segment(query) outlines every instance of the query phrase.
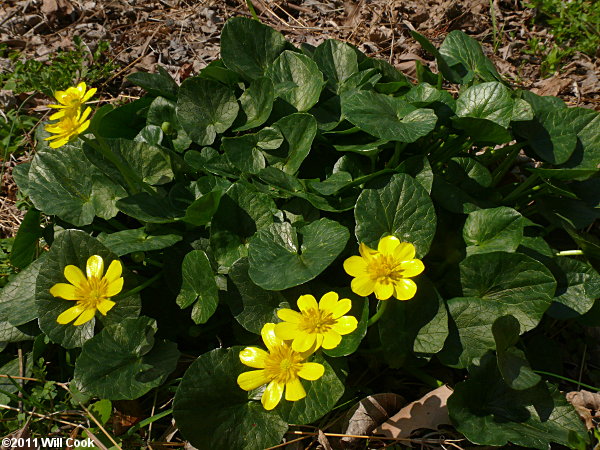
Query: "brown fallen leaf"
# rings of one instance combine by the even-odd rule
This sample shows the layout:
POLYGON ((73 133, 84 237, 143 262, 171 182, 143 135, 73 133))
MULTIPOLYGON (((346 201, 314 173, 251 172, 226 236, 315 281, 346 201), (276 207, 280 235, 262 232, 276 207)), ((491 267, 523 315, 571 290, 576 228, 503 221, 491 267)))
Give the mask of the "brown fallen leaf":
POLYGON ((573 391, 566 394, 566 398, 574 407, 589 430, 596 428, 593 421, 594 418, 600 418, 600 393, 595 393, 584 390, 579 391, 573 391))
MULTIPOLYGON (((402 396, 392 393, 381 393, 364 398, 347 413, 347 425, 343 426, 343 434, 350 435, 369 435, 371 431, 388 418, 393 412, 398 410, 406 401, 402 396)), ((341 439, 342 445, 346 448, 351 448, 355 445, 359 445, 364 444, 364 440, 346 436, 341 439)))
POLYGON ((415 430, 423 428, 435 430, 441 425, 450 424, 446 402, 448 398, 453 392, 448 386, 444 385, 426 394, 422 398, 403 407, 399 412, 373 431, 373 434, 379 434, 394 438, 408 438, 415 430))
POLYGON ((556 75, 556 76, 536 82, 531 90, 535 94, 543 96, 557 96, 560 92, 571 84, 572 80, 569 78, 564 78, 560 76, 556 75))
POLYGON ((70 15, 74 10, 73 5, 67 0, 43 0, 41 7, 41 11, 43 15, 47 18, 49 22, 54 22, 62 18, 70 15))

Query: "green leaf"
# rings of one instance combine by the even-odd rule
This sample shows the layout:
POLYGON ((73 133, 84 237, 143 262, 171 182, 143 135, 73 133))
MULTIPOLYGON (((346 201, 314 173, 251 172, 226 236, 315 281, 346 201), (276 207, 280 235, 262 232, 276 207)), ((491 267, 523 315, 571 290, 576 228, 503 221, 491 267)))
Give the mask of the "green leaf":
POLYGON ((326 75, 327 82, 335 92, 339 94, 341 86, 347 79, 358 71, 358 63, 357 54, 353 47, 343 42, 331 39, 327 39, 316 48, 314 54, 313 58, 321 71, 326 75))
POLYGON ((53 149, 49 150, 41 150, 36 153, 29 172, 28 187, 30 200, 37 209, 49 215, 57 215, 62 219, 77 226, 90 224, 96 215, 107 220, 115 216, 118 211, 114 204, 116 200, 126 196, 125 190, 90 163, 83 153, 81 148, 69 144, 61 147, 60 152, 53 149))
POLYGON ((315 62, 307 56, 287 50, 280 54, 268 69, 266 75, 272 80, 275 90, 276 96, 284 100, 295 108, 300 112, 307 111, 318 102, 324 83, 323 76, 315 62))
POLYGON ((183 309, 188 307, 193 304, 192 317, 195 323, 206 323, 216 310, 219 301, 218 292, 218 288, 215 280, 215 276, 206 253, 201 250, 193 250, 185 255, 182 265, 182 286, 176 300, 178 305, 183 309))
POLYGON ((453 395, 448 399, 449 415, 457 430, 473 443, 482 445, 505 446, 510 442, 516 445, 528 448, 549 449, 551 443, 561 444, 569 448, 585 448, 589 440, 586 429, 574 409, 556 387, 547 383, 540 383, 534 387, 524 390, 514 390, 509 388, 502 379, 493 356, 488 354, 482 361, 480 366, 472 371, 469 379, 456 385, 453 395))
POLYGON ((120 323, 111 324, 85 343, 75 365, 74 379, 81 391, 109 400, 132 400, 142 396, 153 388, 159 386, 175 368, 179 357, 176 344, 161 340, 155 341, 154 336, 157 329, 156 322, 148 317, 129 318, 120 323))
POLYGON ((306 391, 306 397, 300 400, 292 402, 283 401, 278 405, 274 411, 278 413, 281 417, 289 423, 298 424, 308 424, 314 422, 326 414, 333 408, 344 392, 344 378, 341 373, 337 373, 323 356, 319 354, 315 354, 310 361, 322 364, 325 368, 324 376, 314 381, 301 381, 306 391))
POLYGON ((146 112, 154 98, 150 96, 145 96, 137 100, 120 106, 114 109, 109 105, 102 106, 93 116, 90 126, 90 130, 93 130, 96 135, 106 138, 116 138, 133 139, 146 124, 146 112))
POLYGON ((141 87, 153 96, 162 96, 174 100, 177 98, 178 86, 165 69, 157 65, 158 73, 153 73, 137 72, 127 76, 127 80, 136 85, 141 87))
POLYGON ((514 252, 520 244, 523 236, 523 230, 525 223, 521 214, 512 208, 504 207, 498 207, 471 212, 466 221, 463 230, 463 238, 467 246, 467 255, 499 251, 514 252))
POLYGON ((395 174, 384 187, 377 189, 364 189, 358 198, 355 209, 356 227, 356 237, 359 242, 364 242, 372 248, 376 248, 378 241, 386 235, 393 235, 402 241, 412 243, 416 248, 417 257, 421 257, 427 254, 436 230, 436 217, 433 204, 428 194, 418 181, 405 174, 395 174))
POLYGON ((179 152, 186 150, 191 144, 191 140, 182 127, 176 114, 176 101, 163 98, 158 96, 152 103, 149 108, 147 116, 147 124, 159 127, 161 134, 163 131, 173 144, 173 149, 179 152))
POLYGON ((221 33, 221 57, 228 68, 251 80, 264 76, 266 70, 285 48, 287 44, 283 35, 270 27, 252 19, 237 17, 227 21, 221 33))
POLYGON ((181 235, 169 234, 148 234, 144 228, 131 229, 115 232, 110 234, 100 233, 97 238, 101 243, 118 256, 121 256, 135 252, 160 250, 169 247, 182 240, 181 235))
POLYGON ((454 83, 466 84, 476 77, 484 81, 500 81, 501 78, 491 61, 484 55, 481 46, 477 41, 463 32, 455 29, 448 34, 439 49, 439 56, 444 60, 444 64, 440 64, 440 60, 436 57, 439 67, 445 78, 454 83))
POLYGON ((274 166, 280 168, 286 173, 294 175, 298 170, 302 162, 308 155, 317 132, 317 122, 312 114, 296 113, 285 117, 273 124, 273 128, 279 131, 283 136, 285 140, 284 145, 276 152, 267 157, 274 166))
POLYGON ((538 374, 534 373, 529 364, 523 351, 514 347, 517 342, 520 334, 520 327, 518 321, 511 315, 498 318, 491 327, 496 345, 497 365, 502 378, 511 389, 522 390, 531 388, 538 384, 541 378, 538 374))
POLYGON ((266 121, 271 113, 275 97, 275 93, 272 81, 269 78, 264 77, 255 79, 241 96, 239 100, 242 108, 242 112, 245 117, 243 125, 236 127, 233 131, 237 132, 246 130, 260 126, 266 121))
MULTIPOLYGON (((91 255, 98 255, 103 258, 106 269, 117 257, 95 239, 82 231, 76 230, 66 230, 57 235, 36 280, 36 301, 39 317, 38 321, 40 328, 50 339, 66 348, 79 347, 94 335, 95 318, 80 326, 75 326, 71 323, 64 325, 59 324, 55 321, 61 313, 73 306, 74 302, 50 295, 50 288, 57 283, 67 283, 63 269, 68 265, 74 265, 85 271, 87 260, 91 255)), ((138 317, 141 306, 139 296, 135 294, 124 298, 112 298, 117 303, 103 318, 97 312, 98 317, 106 324, 112 321, 117 322, 125 318, 138 317)), ((126 292, 134 287, 136 282, 132 273, 123 268, 124 286, 122 292, 126 292)))
POLYGON ((40 212, 32 207, 25 215, 20 225, 11 250, 10 257, 10 261, 11 265, 22 269, 31 263, 35 258, 38 247, 38 243, 39 239, 42 235, 42 229, 40 226, 40 212))
POLYGON ((569 319, 577 317, 586 313, 592 308, 596 299, 600 298, 600 276, 592 266, 585 262, 570 258, 562 257, 557 257, 553 261, 559 267, 555 274, 558 283, 553 303, 548 313, 553 317, 563 319, 569 319))
POLYGON ((256 134, 248 134, 236 137, 224 137, 222 140, 222 147, 228 159, 232 164, 243 172, 251 174, 256 174, 262 169, 266 167, 265 157, 259 144, 260 140, 258 133, 256 134))
POLYGON ((32 370, 32 362, 31 355, 29 352, 26 356, 26 363, 22 359, 18 357, 3 363, 0 367, 0 373, 6 377, 0 377, 0 401, 4 404, 8 404, 12 399, 5 393, 16 394, 19 390, 17 386, 19 382, 18 377, 30 377, 32 370), (5 376, 13 377, 12 380, 5 376), (16 386, 13 382, 17 382, 16 386), (21 367, 24 370, 20 370, 21 367))
POLYGON ((249 274, 254 283, 265 289, 272 290, 280 290, 299 285, 316 277, 332 263, 344 248, 349 237, 348 229, 332 219, 322 218, 296 230, 288 223, 275 223, 264 229, 258 231, 250 241, 249 250, 249 274), (297 233, 303 237, 300 242, 297 233))
POLYGON ((378 324, 380 338, 385 359, 390 366, 394 368, 402 367, 410 361, 414 349, 424 353, 435 353, 442 348, 448 333, 448 326, 447 315, 443 301, 432 283, 426 278, 421 276, 415 280, 418 286, 416 296, 409 300, 403 302, 393 298, 387 300, 388 306, 378 324), (430 322, 435 323, 439 328, 433 329, 430 322))
MULTIPOLYGON (((161 148, 143 142, 120 139, 105 139, 104 141, 108 146, 115 157, 119 159, 124 166, 129 167, 138 178, 145 183, 152 185, 162 185, 172 181, 174 176, 169 159, 168 154, 161 148)), ((83 149, 86 157, 112 180, 118 182, 124 188, 128 189, 128 184, 119 170, 114 164, 106 159, 96 150, 88 145, 84 145, 83 149)), ((141 185, 137 187, 141 190, 141 185)))
POLYGON ((112 414, 112 402, 106 399, 102 399, 93 403, 88 406, 88 409, 98 420, 102 425, 106 424, 110 418, 112 414))
POLYGON ((210 145, 215 141, 217 133, 223 133, 232 125, 238 114, 239 106, 232 90, 218 82, 195 77, 186 79, 180 87, 177 103, 177 118, 188 136, 196 143, 202 145, 210 145))
POLYGON ((489 82, 480 84, 467 88, 459 97, 456 104, 456 115, 459 117, 466 117, 489 120, 505 128, 509 125, 512 117, 513 105, 513 101, 510 91, 503 84, 496 82, 489 82))
POLYGON ((506 128, 492 121, 485 119, 473 117, 452 117, 452 124, 457 128, 466 132, 471 139, 479 144, 486 144, 488 145, 509 143, 512 139, 512 135, 506 128))
POLYGON ((341 298, 349 298, 352 302, 352 308, 346 315, 355 316, 358 322, 357 328, 352 333, 342 336, 342 341, 338 346, 332 349, 323 351, 327 356, 334 357, 338 357, 347 356, 355 352, 366 335, 369 316, 369 302, 368 298, 360 297, 355 294, 348 288, 338 289, 337 292, 341 298))
POLYGON ((166 223, 173 222, 184 215, 184 211, 174 206, 165 198, 150 194, 146 192, 141 193, 129 196, 121 199, 117 201, 116 206, 125 214, 143 222, 156 223, 166 223))
POLYGON ((234 317, 245 329, 259 335, 264 323, 275 323, 279 321, 276 314, 277 309, 290 307, 282 294, 276 291, 268 291, 256 285, 250 278, 248 274, 249 264, 247 258, 241 258, 234 263, 231 267, 228 274, 235 287, 233 291, 228 290, 227 300, 230 309, 234 317))
POLYGON ((552 300, 556 287, 556 282, 549 269, 539 262, 527 256, 517 253, 493 252, 491 253, 475 254, 468 257, 460 263, 460 276, 464 296, 477 297, 497 306, 498 310, 505 312, 497 316, 511 314, 518 319, 523 331, 528 331, 536 326, 552 300))
POLYGON ((193 201, 193 203, 187 207, 184 217, 177 219, 196 226, 203 226, 208 224, 211 220, 215 212, 217 211, 223 191, 219 190, 215 190, 205 194, 193 201))
POLYGON ((577 170, 596 170, 596 174, 600 163, 600 135, 597 131, 600 127, 600 114, 592 110, 581 108, 572 109, 573 113, 572 119, 577 135, 578 141, 578 145, 568 161, 563 164, 561 168, 577 170))
POLYGON ((456 297, 447 301, 449 311, 451 319, 450 332, 443 349, 438 355, 441 362, 448 366, 458 368, 467 368, 473 363, 477 363, 486 352, 495 348, 495 343, 492 331, 492 326, 496 319, 510 313, 510 308, 501 308, 498 304, 473 297, 456 297))
POLYGON ((212 220, 210 230, 210 239, 211 247, 219 264, 227 268, 231 266, 236 260, 247 255, 247 242, 258 230, 266 227, 273 223, 273 214, 277 207, 269 195, 259 192, 249 184, 239 182, 232 185, 225 193, 220 202, 219 207, 212 220))
POLYGON ((216 349, 200 356, 186 371, 175 395, 173 407, 173 415, 184 438, 200 450, 224 449, 249 450, 263 449, 279 444, 289 426, 276 413, 264 410, 260 402, 248 400, 248 393, 239 388, 236 381, 239 374, 252 369, 242 365, 239 359, 239 353, 244 347, 235 347, 228 349, 216 349))
POLYGON ((45 263, 47 254, 43 253, 39 258, 19 273, 3 287, 0 293, 0 318, 8 322, 13 326, 18 326, 23 325, 38 317, 37 309, 35 299, 36 280, 40 270, 45 263))
POLYGON ((342 113, 346 119, 364 131, 381 139, 411 143, 428 134, 433 130, 437 121, 437 117, 431 109, 418 109, 398 98, 361 90, 357 91, 344 92, 341 97, 342 113))

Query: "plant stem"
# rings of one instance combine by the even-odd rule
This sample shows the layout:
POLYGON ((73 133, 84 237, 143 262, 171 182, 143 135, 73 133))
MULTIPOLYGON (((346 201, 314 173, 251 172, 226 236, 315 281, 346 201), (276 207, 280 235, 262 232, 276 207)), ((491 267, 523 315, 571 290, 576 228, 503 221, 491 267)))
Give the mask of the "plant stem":
POLYGON ((162 271, 157 274, 136 287, 120 295, 119 297, 125 298, 132 295, 136 294, 155 282, 156 281, 160 278, 161 278, 163 274, 162 271))
POLYGON ((564 250, 566 251, 561 251, 556 253, 555 256, 571 256, 582 255, 584 254, 582 250, 564 250))
POLYGON ((504 198, 503 202, 506 204, 514 200, 531 188, 538 180, 539 178, 537 174, 533 174, 518 186, 504 198))
POLYGON ((502 162, 494 171, 492 175, 493 178, 491 187, 494 187, 500 182, 510 168, 516 157, 520 151, 525 145, 525 143, 518 143, 506 147, 500 150, 508 150, 508 154, 507 154, 502 162))
POLYGON ((390 300, 385 300, 381 301, 381 299, 378 304, 378 308, 376 312, 368 321, 367 326, 369 327, 375 324, 381 317, 385 311, 387 307, 387 305, 390 300))
POLYGON ((254 20, 261 22, 257 15, 256 11, 253 4, 251 0, 246 0, 246 4, 254 20))
POLYGON ((585 384, 573 379, 568 378, 560 375, 548 372, 536 370, 534 370, 535 373, 554 377, 561 380, 570 382, 577 385, 582 386, 588 389, 591 389, 596 391, 600 391, 600 388, 585 384))
POLYGON ((426 373, 421 369, 416 367, 403 367, 402 369, 410 375, 422 381, 426 384, 431 387, 436 388, 443 386, 444 382, 441 381, 430 375, 426 373))
POLYGON ((382 169, 382 170, 357 178, 352 182, 348 184, 338 191, 341 192, 352 187, 360 185, 365 183, 369 181, 382 175, 396 173, 398 172, 394 169, 382 169))

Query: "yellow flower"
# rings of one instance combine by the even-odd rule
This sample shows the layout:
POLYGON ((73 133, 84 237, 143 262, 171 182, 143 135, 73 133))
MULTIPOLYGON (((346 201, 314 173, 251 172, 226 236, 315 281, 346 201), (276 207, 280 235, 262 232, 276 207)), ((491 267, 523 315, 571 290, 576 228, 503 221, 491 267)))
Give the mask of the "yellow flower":
POLYGON ((61 313, 57 318, 58 324, 66 324, 77 318, 74 325, 80 325, 86 323, 94 317, 96 309, 104 316, 116 304, 110 298, 118 294, 123 289, 122 266, 119 260, 112 261, 104 275, 104 262, 102 256, 94 255, 88 258, 86 265, 86 275, 77 267, 73 265, 67 265, 64 270, 64 276, 71 283, 57 283, 50 289, 50 293, 55 297, 76 301, 76 305, 61 313))
POLYGON ((262 327, 261 334, 268 351, 255 347, 248 347, 241 351, 239 356, 242 363, 250 367, 260 369, 242 373, 237 377, 237 383, 242 389, 249 391, 267 384, 261 398, 261 402, 266 410, 271 410, 278 405, 285 389, 285 399, 289 401, 296 401, 306 397, 306 392, 299 378, 312 381, 319 379, 324 373, 324 366, 320 363, 304 362, 311 352, 297 352, 292 349, 291 345, 277 337, 275 333, 275 324, 267 323, 262 327))
POLYGON ((75 87, 70 87, 64 91, 57 91, 54 95, 59 104, 55 104, 47 105, 51 108, 60 109, 50 117, 50 120, 55 120, 69 115, 73 116, 77 114, 82 106, 95 94, 97 88, 92 88, 86 92, 86 86, 85 82, 81 82, 75 87))
POLYGON ((377 250, 373 250, 362 242, 359 247, 360 256, 352 256, 344 261, 344 268, 347 273, 355 278, 351 281, 351 290, 361 296, 367 296, 374 292, 378 300, 387 300, 392 296, 400 300, 408 300, 416 294, 417 286, 410 278, 417 276, 425 269, 421 260, 415 258, 415 248, 411 243, 401 242, 394 236, 386 236, 379 241, 377 250))
POLYGON ((73 115, 65 115, 56 123, 46 125, 45 130, 55 135, 46 138, 45 140, 54 140, 49 144, 51 148, 58 148, 66 144, 71 139, 84 132, 89 126, 91 121, 86 119, 91 112, 91 108, 88 107, 81 115, 80 111, 73 115))
POLYGON ((311 295, 301 295, 297 302, 300 312, 289 309, 280 309, 276 315, 285 322, 276 324, 275 333, 282 340, 293 340, 292 349, 297 352, 304 352, 314 348, 314 352, 321 346, 325 349, 332 349, 338 346, 343 336, 352 332, 357 328, 357 319, 352 316, 344 316, 351 308, 351 301, 347 299, 342 299, 338 301, 339 297, 336 292, 329 292, 322 297, 318 304, 315 298, 311 295))

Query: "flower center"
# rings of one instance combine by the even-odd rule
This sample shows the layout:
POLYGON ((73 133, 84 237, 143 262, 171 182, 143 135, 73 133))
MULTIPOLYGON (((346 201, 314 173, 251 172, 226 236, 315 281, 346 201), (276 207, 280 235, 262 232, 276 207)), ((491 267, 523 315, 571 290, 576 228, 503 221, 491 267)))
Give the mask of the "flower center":
POLYGON ((104 278, 100 278, 92 277, 78 287, 78 293, 80 298, 79 303, 87 308, 96 307, 101 302, 107 298, 108 284, 104 278))
POLYGON ((281 345, 271 351, 265 362, 265 375, 271 380, 275 380, 280 383, 287 383, 299 377, 297 375, 302 365, 303 358, 300 354, 292 350, 290 346, 286 345, 281 345))
POLYGON ((381 255, 381 254, 372 258, 369 262, 367 267, 367 271, 373 280, 388 281, 399 281, 402 277, 402 269, 399 267, 401 262, 389 255, 381 255))
POLYGON ((322 311, 314 308, 311 308, 302 312, 302 319, 298 326, 300 330, 305 331, 311 334, 316 333, 323 334, 330 330, 332 326, 337 322, 332 316, 331 312, 322 311))

